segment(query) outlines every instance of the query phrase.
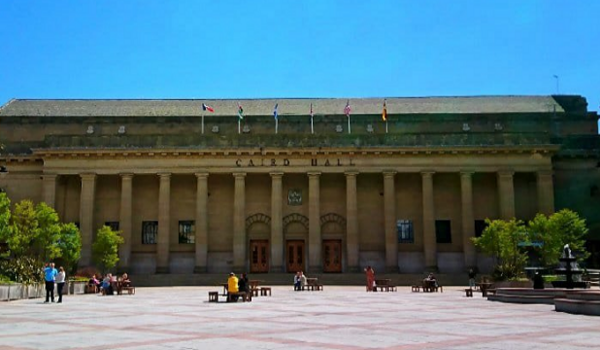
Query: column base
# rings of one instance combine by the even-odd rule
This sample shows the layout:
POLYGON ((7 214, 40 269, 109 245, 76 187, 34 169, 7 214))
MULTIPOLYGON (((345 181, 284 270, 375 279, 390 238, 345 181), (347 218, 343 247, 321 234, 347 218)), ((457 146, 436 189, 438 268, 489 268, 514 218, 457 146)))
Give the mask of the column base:
POLYGON ((361 268, 357 266, 351 266, 353 267, 348 267, 347 270, 348 273, 354 273, 363 272, 359 269, 361 268))
POLYGON ((168 274, 169 272, 169 267, 157 267, 156 270, 156 274, 168 274))
POLYGON ((387 273, 399 273, 399 267, 397 266, 386 266, 385 271, 387 273))
POLYGON ((207 273, 208 271, 207 272, 207 267, 205 266, 195 266, 194 271, 195 274, 202 273, 207 273))
POLYGON ((283 273, 284 271, 283 267, 279 266, 272 266, 271 265, 269 273, 270 272, 271 273, 283 273))

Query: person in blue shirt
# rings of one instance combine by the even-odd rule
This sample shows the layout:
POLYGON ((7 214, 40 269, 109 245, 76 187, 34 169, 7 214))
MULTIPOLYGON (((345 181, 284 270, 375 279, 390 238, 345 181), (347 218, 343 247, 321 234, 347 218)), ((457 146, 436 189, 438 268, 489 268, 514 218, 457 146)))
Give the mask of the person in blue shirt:
POLYGON ((48 303, 51 297, 51 302, 54 302, 54 285, 56 276, 58 273, 54 266, 54 263, 49 263, 51 264, 46 264, 44 270, 45 279, 46 293, 46 298, 45 303, 48 303))

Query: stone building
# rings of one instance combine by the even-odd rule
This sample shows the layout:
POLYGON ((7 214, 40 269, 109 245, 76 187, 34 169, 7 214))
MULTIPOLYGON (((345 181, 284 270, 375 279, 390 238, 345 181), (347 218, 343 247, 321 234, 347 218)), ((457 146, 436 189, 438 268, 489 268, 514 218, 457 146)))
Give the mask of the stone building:
POLYGON ((105 224, 121 230, 126 243, 119 250, 121 268, 136 273, 175 273, 243 271, 260 272, 287 272, 302 269, 314 272, 354 272, 367 265, 390 272, 417 273, 430 268, 453 274, 473 265, 485 268, 486 259, 478 255, 470 240, 484 229, 484 218, 532 218, 537 212, 548 213, 567 206, 586 217, 590 228, 589 247, 594 253, 592 263, 597 265, 600 245, 600 192, 598 115, 587 111, 587 101, 581 96, 492 96, 486 97, 387 98, 387 123, 382 120, 383 99, 123 100, 11 100, 0 109, 0 139, 2 143, 0 187, 15 201, 27 198, 54 206, 63 220, 79 224, 83 243, 80 265, 91 265, 91 245, 98 229, 105 224), (275 134, 274 104, 278 103, 278 130, 275 134), (203 102, 215 109, 214 113, 201 111, 203 102), (238 118, 238 103, 243 107, 243 119, 238 118))

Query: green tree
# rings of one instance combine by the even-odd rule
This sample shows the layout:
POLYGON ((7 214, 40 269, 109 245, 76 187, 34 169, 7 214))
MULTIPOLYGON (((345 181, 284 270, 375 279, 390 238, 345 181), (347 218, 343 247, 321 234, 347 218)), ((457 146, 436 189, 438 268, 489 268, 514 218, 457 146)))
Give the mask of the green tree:
POLYGON ((69 272, 73 269, 80 258, 81 250, 81 237, 80 232, 76 225, 72 223, 66 223, 60 225, 59 239, 57 245, 60 251, 60 256, 65 267, 69 272))
POLYGON ((523 274, 525 265, 527 261, 527 254, 521 249, 519 244, 528 242, 528 235, 523 222, 515 219, 509 221, 501 220, 492 220, 487 219, 485 223, 489 224, 480 237, 472 239, 475 245, 481 249, 484 253, 494 256, 496 260, 496 264, 494 274, 496 279, 511 279, 520 277, 523 274))
POLYGON ((61 227, 58 215, 53 208, 42 202, 36 205, 35 210, 35 214, 38 224, 37 230, 32 248, 32 253, 40 257, 45 261, 54 259, 61 256, 61 250, 58 244, 60 239, 61 227))
MULTIPOLYGON (((0 243, 7 243, 10 236, 12 232, 11 221, 10 200, 7 195, 3 191, 0 194, 0 243)), ((8 255, 8 252, 6 252, 2 255, 8 255)))
POLYGON ((585 237, 588 231, 585 220, 579 217, 577 213, 568 209, 564 209, 547 217, 542 214, 538 214, 528 225, 533 239, 543 243, 541 247, 537 248, 542 262, 546 266, 557 265, 562 254, 564 245, 568 244, 579 261, 583 261, 589 257, 589 253, 585 248, 585 237))
POLYGON ((120 231, 113 231, 109 226, 104 226, 98 230, 96 239, 92 246, 92 258, 95 264, 105 273, 115 267, 119 260, 118 255, 118 246, 124 243, 124 239, 120 235, 120 231))
POLYGON ((38 222, 36 218, 36 213, 34 207, 33 202, 28 200, 23 200, 23 201, 16 203, 13 213, 12 218, 13 223, 12 228, 12 233, 7 241, 10 253, 15 257, 26 256, 31 255, 31 248, 38 232, 38 222))

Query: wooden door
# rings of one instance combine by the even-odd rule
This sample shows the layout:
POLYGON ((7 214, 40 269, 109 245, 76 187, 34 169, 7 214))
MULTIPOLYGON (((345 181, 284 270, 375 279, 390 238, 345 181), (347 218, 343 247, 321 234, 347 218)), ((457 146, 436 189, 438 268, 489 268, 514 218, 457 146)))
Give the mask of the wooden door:
POLYGON ((323 253, 323 272, 342 272, 342 240, 324 240, 322 249, 323 253))
POLYGON ((269 244, 268 240, 250 240, 250 272, 255 273, 268 272, 269 268, 269 244))
POLYGON ((304 271, 304 264, 305 244, 303 240, 289 240, 286 244, 286 258, 287 272, 291 272, 304 271))

